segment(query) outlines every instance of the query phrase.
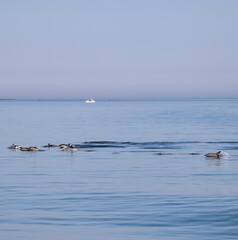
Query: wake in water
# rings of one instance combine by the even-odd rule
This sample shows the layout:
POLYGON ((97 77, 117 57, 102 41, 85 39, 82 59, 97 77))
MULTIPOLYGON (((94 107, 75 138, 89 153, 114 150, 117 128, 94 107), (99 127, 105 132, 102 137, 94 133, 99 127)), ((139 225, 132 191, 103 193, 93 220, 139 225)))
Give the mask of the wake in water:
POLYGON ((229 158, 230 154, 226 152, 222 152, 224 151, 220 152, 222 153, 224 159, 225 157, 225 159, 229 158))
MULTIPOLYGON (((87 141, 77 144, 70 144, 72 143, 64 144, 53 144, 49 143, 43 146, 45 148, 59 148, 60 150, 73 152, 81 149, 87 151, 91 151, 93 150, 106 148, 111 149, 125 149, 122 151, 137 152, 152 152, 158 155, 205 155, 201 152, 182 152, 183 149, 191 149, 198 145, 220 145, 228 147, 230 149, 238 149, 238 142, 212 142, 190 141, 184 141, 172 142, 163 141, 147 142, 113 141, 87 141)), ((13 143, 9 148, 13 150, 28 151, 44 151, 37 147, 22 147, 13 143)), ((205 154, 206 157, 217 158, 228 158, 229 154, 224 151, 216 151, 218 152, 213 152, 205 154)))

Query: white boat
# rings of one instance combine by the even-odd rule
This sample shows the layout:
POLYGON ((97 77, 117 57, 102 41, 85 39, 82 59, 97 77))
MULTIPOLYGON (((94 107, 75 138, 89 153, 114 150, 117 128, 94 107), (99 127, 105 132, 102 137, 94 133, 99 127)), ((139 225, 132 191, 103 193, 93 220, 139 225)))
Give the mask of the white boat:
POLYGON ((93 99, 92 98, 85 100, 85 103, 89 103, 90 104, 95 103, 97 102, 93 99))

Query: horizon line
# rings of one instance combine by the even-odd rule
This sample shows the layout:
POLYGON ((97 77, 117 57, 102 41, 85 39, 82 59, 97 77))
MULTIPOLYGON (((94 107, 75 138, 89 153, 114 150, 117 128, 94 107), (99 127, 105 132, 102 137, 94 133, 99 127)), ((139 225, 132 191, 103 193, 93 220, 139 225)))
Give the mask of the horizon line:
MULTIPOLYGON (((99 99, 94 98, 95 100, 100 101, 153 101, 180 100, 238 100, 238 97, 164 97, 160 98, 97 98, 99 99)), ((0 98, 0 101, 85 101, 85 98, 0 98)))

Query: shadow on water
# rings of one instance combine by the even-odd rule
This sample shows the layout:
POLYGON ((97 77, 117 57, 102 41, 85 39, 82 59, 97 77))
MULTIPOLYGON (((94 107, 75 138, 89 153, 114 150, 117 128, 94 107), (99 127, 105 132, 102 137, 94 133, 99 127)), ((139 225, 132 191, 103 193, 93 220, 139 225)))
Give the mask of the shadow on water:
POLYGON ((176 141, 178 142, 170 141, 159 141, 147 142, 113 141, 86 141, 86 142, 75 144, 75 146, 83 150, 88 151, 94 151, 97 149, 101 149, 105 148, 112 149, 118 149, 117 152, 119 152, 119 149, 123 149, 123 151, 132 152, 143 152, 143 151, 156 153, 154 154, 158 155, 198 155, 205 154, 207 150, 212 150, 216 149, 223 150, 238 150, 238 141, 215 141, 211 142, 193 141, 176 141), (192 150, 195 148, 200 150, 197 152, 192 150))

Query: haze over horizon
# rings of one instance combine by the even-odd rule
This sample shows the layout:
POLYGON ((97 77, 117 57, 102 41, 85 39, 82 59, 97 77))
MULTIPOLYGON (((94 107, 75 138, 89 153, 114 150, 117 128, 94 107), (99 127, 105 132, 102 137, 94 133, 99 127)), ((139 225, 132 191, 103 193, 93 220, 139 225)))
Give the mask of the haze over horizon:
POLYGON ((200 1, 152 0, 148 1, 136 0, 122 0, 118 1, 100 0, 79 1, 73 0, 45 0, 39 1, 25 0, 19 1, 13 0, 9 1, 3 0, 0 4, 0 77, 1 81, 0 98, 29 99, 84 99, 91 96, 97 99, 150 99, 173 98, 234 98, 238 96, 238 31, 237 27, 238 17, 238 0, 218 0, 200 1))

